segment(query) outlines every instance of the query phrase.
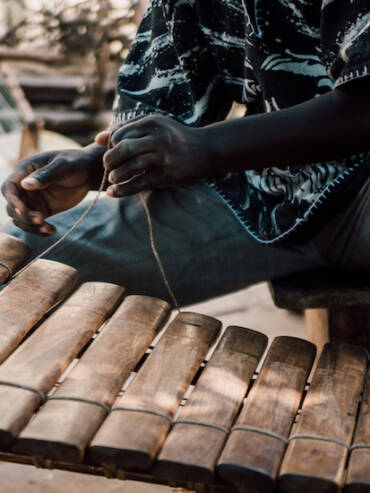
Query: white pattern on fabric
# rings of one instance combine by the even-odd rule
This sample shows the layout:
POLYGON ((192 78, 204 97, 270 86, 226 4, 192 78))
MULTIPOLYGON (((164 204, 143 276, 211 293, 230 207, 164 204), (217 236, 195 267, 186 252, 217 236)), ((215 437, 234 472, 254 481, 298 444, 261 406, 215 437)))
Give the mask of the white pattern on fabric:
MULTIPOLYGON (((119 97, 114 104, 114 122, 118 123, 142 115, 157 113, 166 114, 188 125, 203 126, 225 119, 233 101, 247 105, 247 115, 280 110, 311 99, 357 78, 367 77, 370 72, 370 8, 368 0, 298 0, 152 0, 127 59, 120 72, 118 84, 119 97)), ((338 208, 335 204, 336 193, 342 197, 354 194, 369 174, 370 156, 369 152, 331 162, 313 163, 298 167, 290 166, 282 168, 273 167, 258 173, 252 170, 208 179, 207 183, 215 189, 249 232, 260 242, 273 243, 289 237, 295 232, 310 229, 306 225, 314 219, 321 221, 338 208)))

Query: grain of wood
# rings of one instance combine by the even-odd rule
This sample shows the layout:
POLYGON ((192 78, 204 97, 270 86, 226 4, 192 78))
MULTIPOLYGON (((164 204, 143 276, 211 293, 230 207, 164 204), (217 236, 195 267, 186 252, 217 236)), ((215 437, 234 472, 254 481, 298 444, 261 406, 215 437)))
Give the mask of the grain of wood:
POLYGON ((171 427, 170 421, 161 415, 149 413, 152 412, 162 413, 172 419, 187 389, 211 346, 215 341, 219 333, 221 324, 217 319, 193 313, 181 312, 169 326, 151 354, 126 392, 113 407, 123 407, 131 409, 142 409, 150 412, 143 412, 123 410, 112 411, 92 441, 87 457, 95 463, 109 463, 118 465, 123 468, 146 469, 150 468, 171 427))
MULTIPOLYGON (((308 393, 304 401, 301 416, 294 430, 294 435, 308 435, 337 440, 350 446, 355 425, 357 410, 366 370, 367 362, 367 355, 365 350, 358 346, 330 343, 325 346, 321 356, 308 393)), ((281 468, 279 488, 285 493, 296 492, 298 487, 306 493, 339 492, 342 486, 345 465, 348 453, 347 446, 336 443, 309 438, 296 438, 289 443, 281 468)))
MULTIPOLYGON (((99 335, 83 355, 79 362, 71 371, 53 396, 57 398, 75 398, 90 400, 110 407, 124 383, 139 361, 157 333, 165 323, 170 313, 170 306, 164 301, 144 296, 129 296, 117 310, 99 335)), ((87 445, 105 418, 107 413, 103 408, 93 404, 70 400, 49 400, 17 438, 15 449, 18 453, 36 455, 55 460, 74 462, 81 462, 87 445)))
MULTIPOLYGON (((306 381, 315 357, 315 347, 307 341, 291 337, 282 336, 274 339, 256 382, 248 395, 235 426, 246 426, 273 433, 287 440, 303 394, 306 381)), ((231 433, 218 463, 217 474, 222 478, 235 484, 247 484, 250 488, 263 492, 269 492, 273 490, 285 449, 285 442, 274 437, 249 430, 234 429, 231 433)))
POLYGON ((350 456, 345 487, 344 489, 345 493, 368 493, 370 490, 370 369, 368 369, 363 397, 360 410, 360 414, 353 443, 353 446, 366 445, 369 447, 365 448, 357 448, 352 451, 350 456))
POLYGON ((267 337, 259 332, 231 325, 226 331, 201 376, 187 403, 178 416, 176 421, 187 421, 187 423, 176 423, 168 437, 154 466, 154 472, 156 476, 171 480, 207 483, 214 481, 214 470, 223 446, 227 439, 227 433, 211 425, 229 430, 246 393, 250 382, 267 345, 267 337), (197 425, 203 423, 210 426, 197 425))
MULTIPOLYGON (((122 298, 124 289, 115 285, 104 283, 85 283, 27 339, 0 367, 0 380, 29 386, 46 394, 56 382, 70 363, 98 329, 106 318, 110 315, 122 298)), ((40 395, 29 390, 0 385, 0 448, 7 448, 26 424, 41 401, 40 395)))
MULTIPOLYGON (((2 262, 10 268, 14 274, 21 266, 25 264, 30 254, 30 248, 27 244, 16 238, 12 236, 5 233, 0 233, 0 262, 2 262)), ((8 281, 9 279, 9 272, 7 268, 1 265, 0 266, 0 285, 8 281)))
POLYGON ((1 324, 0 337, 0 364, 10 354, 29 331, 51 308, 66 297, 77 281, 77 271, 71 267, 57 262, 41 259, 36 262, 7 285, 0 294, 0 320, 1 324))

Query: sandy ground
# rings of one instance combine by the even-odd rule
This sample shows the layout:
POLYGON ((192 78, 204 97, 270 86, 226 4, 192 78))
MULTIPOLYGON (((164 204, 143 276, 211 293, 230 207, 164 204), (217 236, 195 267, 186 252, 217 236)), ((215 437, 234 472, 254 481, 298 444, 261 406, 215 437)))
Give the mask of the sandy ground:
MULTIPOLYGON (((266 284, 261 284, 251 288, 207 302, 189 307, 190 310, 216 317, 222 321, 224 327, 231 325, 238 325, 261 331, 268 335, 270 342, 277 335, 289 335, 306 338, 303 318, 297 314, 277 309, 273 304, 266 284)), ((14 464, 0 463, 0 493, 62 493, 66 492, 75 493, 168 493, 182 490, 130 481, 121 481, 61 471, 36 469, 32 466, 25 466, 14 464)), ((8 171, 4 165, 5 157, 0 154, 0 178, 1 182, 8 175, 8 171)), ((6 220, 4 205, 0 202, 0 224, 6 220)))

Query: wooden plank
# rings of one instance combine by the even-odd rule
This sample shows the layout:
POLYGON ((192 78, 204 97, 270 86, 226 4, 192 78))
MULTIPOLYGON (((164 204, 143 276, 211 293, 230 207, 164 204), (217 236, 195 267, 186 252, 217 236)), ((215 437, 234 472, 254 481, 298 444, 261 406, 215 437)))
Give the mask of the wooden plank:
POLYGON ((125 468, 144 469, 150 468, 153 461, 163 443, 170 428, 172 420, 185 392, 192 380, 211 346, 215 342, 220 330, 221 323, 213 318, 189 312, 182 312, 172 322, 124 395, 119 399, 114 408, 127 408, 132 410, 113 410, 97 433, 89 448, 88 459, 95 463, 105 462, 118 465, 125 468))
POLYGON ((18 75, 17 79, 27 98, 33 105, 36 103, 49 103, 70 104, 75 99, 82 94, 85 93, 89 86, 89 82, 88 78, 79 76, 66 76, 22 75, 18 75))
POLYGON ((217 466, 217 474, 224 479, 238 485, 247 485, 252 490, 257 490, 263 492, 269 492, 273 489, 285 448, 285 441, 288 437, 302 397, 306 381, 315 357, 315 347, 307 341, 297 338, 281 336, 274 339, 259 375, 246 400, 235 426, 243 429, 233 428, 217 466), (266 433, 259 433, 256 429, 266 433))
POLYGON ((71 110, 59 110, 56 112, 55 110, 37 109, 35 111, 37 118, 42 119, 45 123, 45 128, 52 131, 60 133, 81 133, 96 130, 101 122, 101 113, 90 113, 85 111, 71 110))
POLYGON ((65 57, 55 53, 47 53, 43 51, 36 51, 22 50, 18 48, 13 48, 5 46, 0 46, 0 60, 21 61, 28 61, 44 63, 49 64, 65 64, 67 61, 65 57))
POLYGON ((347 447, 351 442, 356 420, 356 416, 367 365, 367 354, 363 347, 330 343, 325 346, 321 356, 308 393, 304 401, 301 415, 292 436, 304 435, 321 437, 325 440, 310 438, 296 438, 290 441, 281 467, 279 488, 286 493, 296 492, 298 488, 306 493, 339 492, 342 484, 345 465, 348 453, 347 447))
POLYGON ((71 267, 54 261, 40 259, 9 283, 0 294, 0 364, 9 355, 34 325, 55 305, 65 298, 77 281, 77 271, 71 267))
POLYGON ((107 411, 102 407, 89 403, 64 399, 84 399, 111 407, 124 383, 139 361, 159 330, 165 324, 170 312, 170 306, 164 301, 144 296, 128 296, 99 335, 66 378, 53 396, 57 400, 51 400, 46 403, 17 439, 14 449, 17 453, 22 453, 40 456, 55 460, 62 460, 70 462, 81 462, 87 445, 105 418, 107 411))
POLYGON ((214 482, 214 470, 228 433, 248 388, 250 382, 267 345, 268 338, 259 332, 231 325, 226 331, 201 376, 187 403, 180 413, 154 465, 154 474, 162 479, 208 483, 214 482))
MULTIPOLYGON (((30 247, 22 241, 12 236, 5 233, 0 233, 0 261, 9 267, 14 274, 27 260, 30 254, 30 247)), ((4 266, 0 264, 0 285, 8 281, 10 276, 8 269, 4 266)))
MULTIPOLYGON (((122 298, 124 289, 115 285, 104 283, 85 283, 30 336, 0 367, 0 381, 18 384, 29 387, 45 394, 51 389, 63 372, 114 309, 122 298)), ((13 440, 27 423, 42 399, 40 395, 34 391, 9 386, 0 384, 0 448, 7 448, 13 440)))
POLYGON ((363 397, 360 410, 360 415, 353 443, 352 445, 355 447, 351 453, 348 468, 345 488, 344 489, 345 493, 368 493, 370 490, 370 367, 368 369, 363 397))

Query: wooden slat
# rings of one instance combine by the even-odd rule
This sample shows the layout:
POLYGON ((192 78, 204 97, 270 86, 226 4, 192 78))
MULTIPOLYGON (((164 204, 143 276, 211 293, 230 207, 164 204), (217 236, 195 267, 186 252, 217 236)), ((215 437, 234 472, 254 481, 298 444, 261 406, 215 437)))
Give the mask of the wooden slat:
POLYGON ((268 338, 259 332, 235 326, 227 329, 201 376, 186 405, 178 416, 176 421, 187 421, 187 423, 176 422, 164 445, 154 466, 154 472, 157 477, 171 480, 207 483, 214 481, 214 470, 219 456, 227 437, 227 432, 231 426, 248 388, 250 382, 267 345, 268 338), (226 429, 226 433, 221 429, 209 427, 213 425, 218 426, 226 429), (205 423, 200 425, 195 423, 205 423))
POLYGON ((291 337, 282 336, 274 339, 257 380, 248 396, 235 426, 252 427, 281 436, 284 440, 254 431, 236 429, 232 431, 221 456, 217 468, 217 474, 222 478, 235 484, 247 484, 249 488, 263 492, 270 492, 273 488, 285 449, 284 439, 287 439, 299 406, 307 379, 315 357, 315 347, 307 341, 291 337))
MULTIPOLYGON (((219 333, 221 324, 215 319, 197 314, 183 312, 172 322, 126 392, 114 406, 158 412, 173 418, 184 394, 207 353, 219 333)), ((118 410, 111 412, 93 440, 89 449, 88 458, 95 463, 107 462, 128 468, 143 469, 149 468, 163 443, 171 425, 170 421, 164 417, 146 412, 118 410)))
MULTIPOLYGON (((0 367, 0 380, 29 386, 42 392, 47 393, 73 359, 90 339, 103 322, 115 308, 123 295, 123 288, 115 285, 104 283, 85 283, 28 338, 0 367)), ((40 402, 42 397, 33 391, 8 386, 0 384, 0 448, 5 449, 25 425, 40 402)))
MULTIPOLYGON (((330 343, 325 346, 321 356, 308 393, 303 404, 302 413, 296 427, 293 431, 293 435, 308 435, 337 440, 345 444, 350 445, 355 425, 357 411, 367 365, 367 355, 365 350, 358 346, 330 343)), ((289 443, 282 465, 280 473, 280 488, 282 492, 296 492, 298 488, 306 493, 339 492, 343 481, 344 469, 348 453, 345 445, 312 438, 296 438, 289 443)))
POLYGON ((65 298, 77 281, 77 271, 71 267, 57 262, 41 259, 36 262, 8 284, 0 294, 0 363, 7 357, 35 324, 56 304, 65 298))
MULTIPOLYGON (((111 406, 124 382, 129 376, 159 330, 165 324, 170 312, 170 307, 166 302, 153 298, 142 296, 129 296, 122 304, 96 339, 83 355, 79 362, 67 376, 53 397, 76 398, 84 399, 111 406)), ((82 462, 85 448, 107 415, 106 411, 97 405, 71 400, 50 400, 43 407, 18 438, 14 448, 16 452, 46 457, 50 459, 77 462, 82 462)))
POLYGON ((346 480, 345 493, 369 493, 370 489, 370 368, 368 368, 367 376, 361 406, 359 419, 353 443, 353 446, 357 446, 361 445, 366 447, 355 449, 351 452, 346 480))
MULTIPOLYGON (((4 233, 0 233, 0 261, 7 265, 11 270, 14 273, 26 262, 29 257, 30 253, 30 247, 26 244, 20 240, 10 235, 4 233)), ((9 272, 7 268, 1 265, 0 266, 0 285, 8 281, 9 279, 9 272)))

